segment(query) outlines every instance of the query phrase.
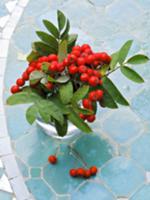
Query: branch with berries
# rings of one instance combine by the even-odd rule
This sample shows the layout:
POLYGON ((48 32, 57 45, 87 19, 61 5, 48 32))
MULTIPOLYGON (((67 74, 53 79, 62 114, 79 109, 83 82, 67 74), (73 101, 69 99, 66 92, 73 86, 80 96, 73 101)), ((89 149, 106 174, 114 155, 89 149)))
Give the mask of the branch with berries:
POLYGON ((132 40, 127 41, 120 49, 111 55, 105 52, 94 52, 89 44, 76 45, 77 38, 77 34, 70 34, 70 22, 62 12, 58 11, 57 13, 58 27, 48 20, 42 20, 48 32, 38 31, 36 33, 41 40, 33 43, 31 52, 26 59, 29 63, 27 68, 23 73, 21 77, 17 79, 16 84, 11 87, 11 91, 12 95, 7 99, 7 105, 24 104, 28 103, 32 105, 26 110, 26 117, 29 123, 33 123, 39 116, 44 122, 54 125, 56 128, 58 135, 63 136, 67 134, 68 121, 72 123, 82 131, 87 133, 92 132, 91 128, 87 122, 93 122, 96 118, 97 106, 106 107, 113 109, 118 108, 118 104, 129 106, 128 102, 109 77, 110 74, 117 70, 121 70, 122 74, 132 81, 143 84, 144 80, 137 72, 133 70, 132 66, 146 63, 150 60, 146 55, 140 54, 127 58, 128 54, 133 42, 132 40))

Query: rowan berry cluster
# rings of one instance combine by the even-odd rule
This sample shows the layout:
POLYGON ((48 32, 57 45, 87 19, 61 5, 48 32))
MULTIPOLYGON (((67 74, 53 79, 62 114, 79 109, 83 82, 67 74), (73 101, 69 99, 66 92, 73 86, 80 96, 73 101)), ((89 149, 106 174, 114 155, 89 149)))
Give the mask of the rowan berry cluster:
MULTIPOLYGON (((100 67, 105 64, 109 64, 111 60, 111 58, 107 53, 103 52, 98 53, 94 53, 91 48, 88 44, 84 44, 81 46, 74 46, 72 49, 71 53, 67 55, 67 57, 61 62, 58 61, 58 56, 54 54, 51 54, 47 56, 44 56, 40 57, 36 60, 30 63, 26 70, 23 73, 21 77, 17 79, 16 84, 11 87, 11 92, 14 93, 20 92, 23 85, 24 87, 25 82, 29 80, 30 79, 30 75, 33 71, 38 70, 48 74, 51 78, 55 79, 62 75, 62 73, 70 76, 70 79, 78 84, 77 89, 82 85, 84 84, 88 84, 89 85, 91 89, 89 93, 87 98, 83 99, 82 103, 84 108, 91 110, 93 110, 93 103, 102 99, 103 95, 103 91, 100 89, 96 89, 97 85, 102 85, 102 81, 100 71, 100 67), (47 63, 48 67, 46 72, 43 68, 43 63, 47 63)), ((44 86, 48 91, 53 92, 53 88, 54 89, 56 84, 51 81, 47 81, 44 86)), ((90 115, 86 115, 80 114, 80 116, 83 120, 87 120, 89 122, 93 122, 95 119, 95 114, 90 115)))
MULTIPOLYGON (((69 172, 70 176, 75 177, 90 178, 92 176, 96 175, 98 171, 97 167, 95 166, 93 166, 88 169, 82 168, 72 169, 71 168, 69 172)), ((48 161, 50 164, 54 164, 53 165, 57 163, 57 159, 56 155, 51 155, 48 157, 48 161)))

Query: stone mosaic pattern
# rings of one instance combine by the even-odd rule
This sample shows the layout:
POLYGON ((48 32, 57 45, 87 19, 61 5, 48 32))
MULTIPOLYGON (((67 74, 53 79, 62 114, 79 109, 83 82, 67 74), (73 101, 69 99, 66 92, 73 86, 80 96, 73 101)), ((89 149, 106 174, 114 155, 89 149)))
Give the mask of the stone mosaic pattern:
MULTIPOLYGON (((35 124, 31 127, 25 120, 24 114, 27 106, 21 105, 13 107, 5 106, 6 117, 7 121, 7 129, 5 125, 5 116, 3 102, 0 102, 0 118, 1 122, 0 131, 0 155, 5 167, 6 173, 16 196, 20 200, 30 199, 43 200, 71 200, 92 200, 93 198, 104 200, 150 200, 150 161, 149 157, 150 153, 150 106, 149 102, 150 98, 150 70, 149 64, 137 67, 137 71, 143 75, 145 79, 145 83, 141 85, 134 84, 123 77, 119 72, 115 72, 112 76, 113 81, 118 85, 120 90, 130 101, 130 108, 122 107, 118 110, 99 109, 97 121, 93 124, 94 134, 87 136, 83 135, 73 144, 74 148, 78 150, 89 166, 94 164, 99 167, 99 171, 98 176, 87 181, 80 179, 72 179, 68 174, 68 170, 73 167, 79 167, 84 165, 72 155, 65 144, 60 145, 59 158, 59 164, 54 167, 47 163, 47 156, 55 151, 57 146, 56 142, 51 139, 42 132, 35 124), (9 138, 7 133, 8 128, 9 138)), ((134 44, 131 53, 143 52, 150 56, 150 37, 149 33, 150 21, 150 4, 149 0, 121 0, 54 0, 28 0, 13 1, 12 7, 8 0, 1 0, 0 5, 0 22, 3 17, 3 23, 0 23, 0 45, 4 47, 0 49, 0 62, 3 67, 0 73, 0 83, 3 84, 4 79, 4 100, 8 96, 10 84, 13 84, 16 78, 26 67, 25 56, 30 50, 31 42, 36 38, 35 30, 43 28, 42 19, 47 18, 55 22, 55 16, 57 8, 64 11, 71 21, 72 27, 72 32, 78 32, 79 36, 79 44, 89 42, 93 46, 95 50, 112 52, 119 48, 127 39, 134 39, 134 44), (6 56, 8 61, 5 66, 6 56)), ((12 199, 12 194, 4 193, 0 187, 0 199, 12 199)), ((0 171, 0 178, 5 173, 1 166, 0 171)), ((3 95, 1 88, 0 96, 3 95)))

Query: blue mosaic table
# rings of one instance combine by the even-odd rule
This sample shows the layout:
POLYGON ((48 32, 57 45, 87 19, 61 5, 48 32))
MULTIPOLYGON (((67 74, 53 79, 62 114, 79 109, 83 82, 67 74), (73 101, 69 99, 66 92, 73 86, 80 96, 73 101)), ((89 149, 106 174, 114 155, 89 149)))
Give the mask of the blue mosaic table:
MULTIPOLYGON (((150 70, 149 63, 146 65, 139 65, 136 70, 144 77, 145 83, 141 85, 134 84, 123 77, 119 71, 114 73, 111 78, 118 85, 120 90, 130 100, 130 107, 121 107, 117 110, 99 109, 98 114, 97 121, 93 124, 94 134, 88 135, 83 134, 74 144, 89 166, 96 165, 100 168, 97 176, 88 180, 70 178, 68 172, 71 167, 81 167, 82 163, 77 160, 70 154, 66 145, 61 145, 58 164, 54 166, 48 164, 47 159, 48 155, 54 153, 56 148, 56 143, 42 132, 35 124, 31 126, 26 122, 25 113, 27 106, 22 105, 11 107, 5 105, 9 133, 12 143, 13 149, 18 165, 28 189, 36 200, 70 200, 119 200, 150 200, 150 181, 149 179, 150 169, 150 70)), ((46 18, 56 22, 56 10, 60 9, 69 17, 73 31, 79 33, 79 44, 88 43, 92 45, 94 50, 112 52, 119 48, 126 40, 133 39, 134 43, 131 53, 143 52, 150 56, 150 0, 121 0, 54 0, 30 0, 24 12, 10 41, 5 78, 5 88, 4 93, 5 99, 9 94, 10 85, 14 83, 16 79, 26 67, 27 63, 22 59, 30 50, 31 42, 36 39, 35 30, 44 28, 41 20, 46 18)))

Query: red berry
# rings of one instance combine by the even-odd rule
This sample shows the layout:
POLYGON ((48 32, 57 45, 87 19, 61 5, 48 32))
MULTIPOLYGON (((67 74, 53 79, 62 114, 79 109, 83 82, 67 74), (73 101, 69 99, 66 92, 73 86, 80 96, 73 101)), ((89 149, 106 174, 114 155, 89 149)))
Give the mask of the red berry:
POLYGON ((77 64, 80 65, 84 65, 85 63, 85 58, 81 57, 77 59, 77 64))
POLYGON ((29 66, 26 71, 28 74, 32 74, 30 73, 32 72, 36 69, 34 67, 30 66, 29 66))
POLYGON ((55 61, 51 63, 48 69, 53 72, 57 71, 57 67, 58 63, 55 61))
POLYGON ((77 171, 77 175, 80 176, 84 176, 85 172, 86 171, 82 168, 78 168, 77 171))
POLYGON ((19 86, 17 85, 13 85, 11 88, 11 93, 14 93, 12 94, 19 92, 20 90, 19 86))
POLYGON ((78 50, 76 51, 81 51, 81 47, 79 46, 74 46, 72 50, 73 51, 78 50))
POLYGON ((69 173, 70 173, 70 176, 75 177, 77 176, 77 170, 75 169, 71 169, 69 173))
POLYGON ((90 45, 86 44, 83 44, 81 47, 82 52, 83 51, 87 49, 91 49, 90 45))
POLYGON ((41 70, 42 64, 41 62, 38 62, 36 66, 37 69, 40 70, 41 70))
POLYGON ((57 162, 57 157, 54 155, 50 155, 48 158, 49 163, 54 164, 57 162))
POLYGON ((87 72, 89 76, 92 76, 93 74, 93 70, 92 69, 88 69, 87 72))
POLYGON ((67 56, 69 63, 71 63, 71 64, 76 62, 77 60, 77 56, 76 56, 73 54, 68 54, 68 58, 67 56))
POLYGON ((81 113, 79 115, 81 119, 85 120, 86 119, 86 115, 85 115, 81 113))
POLYGON ((48 57, 48 61, 57 61, 58 59, 57 55, 53 54, 50 54, 48 57))
POLYGON ((95 58, 94 55, 89 55, 86 59, 86 63, 88 64, 92 64, 93 63, 95 58))
POLYGON ((105 63, 109 63, 111 61, 111 57, 105 52, 102 52, 97 54, 97 58, 105 63))
POLYGON ((93 53, 92 50, 87 48, 87 49, 84 50, 84 54, 85 53, 88 55, 93 53))
POLYGON ((65 67, 69 65, 68 57, 67 59, 66 57, 63 61, 63 66, 65 67))
POLYGON ((78 67, 77 67, 73 65, 72 65, 70 66, 69 67, 69 73, 72 74, 76 74, 78 71, 78 67))
POLYGON ((96 175, 96 174, 98 170, 96 166, 92 166, 90 169, 91 176, 92 175, 96 175))
POLYGON ((93 75, 94 75, 99 78, 100 78, 101 75, 99 71, 95 70, 93 70, 93 75))
POLYGON ((27 72, 25 72, 27 71, 23 72, 22 77, 24 80, 29 80, 29 76, 27 72))
POLYGON ((36 67, 37 62, 36 61, 32 61, 30 64, 30 66, 36 67))
POLYGON ((94 61, 93 64, 94 67, 96 67, 101 63, 98 61, 94 61))
POLYGON ((78 50, 74 50, 74 52, 73 50, 71 54, 75 55, 77 57, 81 56, 80 55, 80 51, 78 50))
POLYGON ((92 101, 96 101, 97 100, 97 96, 96 91, 91 91, 89 94, 88 98, 92 101))
POLYGON ((91 76, 89 79, 89 84, 94 87, 98 85, 99 81, 98 77, 94 76, 91 76))
POLYGON ((91 115, 87 117, 87 121, 90 122, 96 121, 94 120, 96 119, 95 115, 91 115))
POLYGON ((80 65, 79 68, 79 72, 82 73, 86 73, 87 71, 87 67, 84 65, 80 65))
POLYGON ((89 169, 88 169, 86 170, 85 171, 84 177, 86 178, 89 178, 91 175, 91 173, 89 169))
POLYGON ((83 98, 82 103, 85 109, 86 108, 88 109, 92 107, 92 102, 88 99, 84 99, 83 98))
POLYGON ((60 72, 64 71, 65 67, 64 67, 63 63, 58 63, 57 66, 57 71, 60 72))
POLYGON ((89 79, 89 75, 87 73, 83 73, 82 75, 81 73, 80 80, 83 82, 87 82, 89 79))
POLYGON ((102 79, 99 80, 99 85, 102 85, 103 81, 102 83, 102 79))
POLYGON ((26 83, 25 82, 23 78, 18 78, 20 79, 17 79, 16 83, 18 86, 22 86, 26 83))
POLYGON ((98 100, 102 99, 103 95, 103 90, 96 90, 97 100, 98 100))
POLYGON ((53 88, 53 84, 49 82, 48 81, 45 85, 45 87, 49 90, 51 90, 53 88))
POLYGON ((43 56, 39 58, 38 61, 39 62, 47 62, 48 61, 48 57, 47 56, 43 56))

